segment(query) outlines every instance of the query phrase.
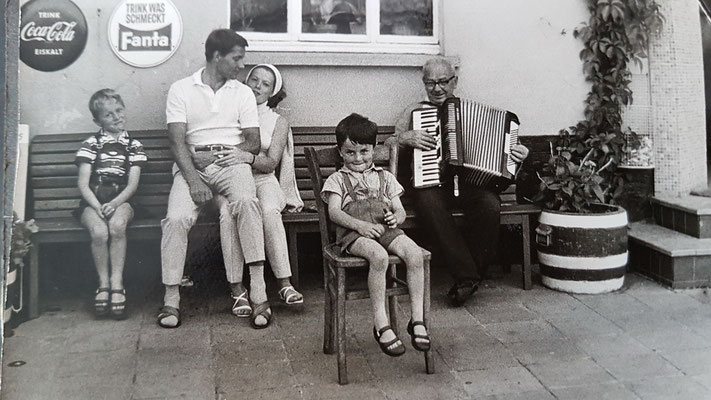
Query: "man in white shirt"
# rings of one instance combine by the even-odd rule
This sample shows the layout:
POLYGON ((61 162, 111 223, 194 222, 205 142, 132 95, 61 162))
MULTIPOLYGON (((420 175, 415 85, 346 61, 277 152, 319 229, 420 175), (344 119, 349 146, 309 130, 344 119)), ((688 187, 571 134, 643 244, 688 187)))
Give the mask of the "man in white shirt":
POLYGON ((256 195, 256 189, 250 165, 242 163, 223 167, 214 162, 219 159, 232 157, 231 150, 240 149, 256 155, 260 147, 259 124, 255 97, 250 89, 235 79, 242 68, 247 40, 229 29, 219 29, 210 33, 205 44, 206 66, 193 74, 174 83, 168 93, 166 111, 169 141, 176 163, 173 169, 174 179, 169 198, 167 215, 161 224, 163 233, 161 245, 162 280, 166 288, 164 303, 158 316, 158 325, 168 328, 177 327, 180 323, 179 304, 180 300, 179 287, 183 274, 189 232, 197 218, 201 207, 212 199, 214 194, 222 194, 229 203, 222 211, 221 220, 234 217, 237 227, 238 239, 230 232, 224 232, 222 236, 227 279, 232 283, 241 279, 233 279, 237 267, 244 261, 250 268, 250 275, 259 274, 260 282, 252 281, 251 299, 254 304, 267 303, 262 271, 265 259, 261 211, 256 195))

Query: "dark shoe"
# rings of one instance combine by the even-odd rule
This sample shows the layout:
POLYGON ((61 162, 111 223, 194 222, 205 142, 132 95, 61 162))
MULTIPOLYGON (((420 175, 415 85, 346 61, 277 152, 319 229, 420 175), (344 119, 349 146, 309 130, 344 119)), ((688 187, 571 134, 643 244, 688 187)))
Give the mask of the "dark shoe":
POLYGON ((384 332, 392 329, 388 324, 379 330, 377 330, 374 326, 373 331, 374 337, 383 353, 389 356, 394 357, 402 356, 405 352, 405 347, 397 336, 392 340, 384 343, 380 341, 380 338, 384 332), (390 346, 397 343, 400 343, 392 349, 390 346))
POLYGON ((119 302, 111 301, 111 314, 114 319, 122 319, 126 318, 126 306, 125 293, 125 289, 112 289, 110 292, 113 298, 113 294, 120 294, 124 296, 124 300, 119 302))
POLYGON ((414 333, 414 327, 418 325, 423 327, 428 330, 423 321, 414 321, 410 320, 407 326, 407 331, 411 338, 411 343, 414 348, 419 351, 426 351, 430 350, 431 344, 430 338, 428 334, 423 335, 419 335, 414 333), (417 339, 423 339, 427 341, 426 343, 422 341, 417 341, 417 339))
POLYGON ((259 304, 255 304, 250 318, 250 322, 251 326, 255 329, 263 329, 269 326, 271 321, 272 314, 269 303, 266 301, 259 304), (256 324, 256 320, 260 315, 267 320, 266 324, 260 325, 256 324))
POLYGON ((110 296, 106 299, 97 299, 96 297, 101 293, 110 293, 110 287, 101 287, 96 290, 96 295, 94 300, 94 312, 96 316, 102 316, 107 314, 109 310, 109 304, 110 296))
POLYGON ((179 310, 175 307, 164 305, 159 311, 157 318, 157 322, 161 327, 166 328, 175 328, 179 327, 181 323, 179 310), (165 324, 164 320, 169 317, 174 317, 177 319, 177 323, 175 325, 171 325, 165 324))
POLYGON ((448 291, 447 296, 453 306, 458 307, 462 306, 476 291, 480 283, 480 280, 466 280, 458 282, 448 291))

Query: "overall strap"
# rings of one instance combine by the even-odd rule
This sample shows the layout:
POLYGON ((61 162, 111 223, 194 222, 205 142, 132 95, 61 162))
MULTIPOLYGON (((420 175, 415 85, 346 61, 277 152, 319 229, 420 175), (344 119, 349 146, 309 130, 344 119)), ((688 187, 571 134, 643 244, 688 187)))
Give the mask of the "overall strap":
POLYGON ((344 179, 344 182, 349 196, 351 197, 352 201, 356 201, 356 199, 355 192, 349 177, 347 173, 340 171, 344 179))
POLYGON ((381 169, 376 172, 378 172, 379 182, 379 190, 378 197, 379 201, 384 199, 385 181, 384 170, 381 169))

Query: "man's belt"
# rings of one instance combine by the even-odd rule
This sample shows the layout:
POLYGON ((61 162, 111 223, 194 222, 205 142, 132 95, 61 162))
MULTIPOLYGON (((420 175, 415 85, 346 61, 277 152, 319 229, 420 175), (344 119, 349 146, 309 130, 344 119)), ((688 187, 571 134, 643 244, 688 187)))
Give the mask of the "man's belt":
POLYGON ((210 152, 217 151, 232 150, 236 148, 236 146, 229 145, 215 144, 213 145, 206 145, 196 146, 194 147, 194 151, 199 152, 210 152))

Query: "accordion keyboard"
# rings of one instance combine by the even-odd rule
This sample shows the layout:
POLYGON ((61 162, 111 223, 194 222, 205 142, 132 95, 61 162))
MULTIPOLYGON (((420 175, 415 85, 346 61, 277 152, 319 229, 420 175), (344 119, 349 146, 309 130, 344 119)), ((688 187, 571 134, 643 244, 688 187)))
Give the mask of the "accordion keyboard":
POLYGON ((441 140, 438 129, 439 122, 438 115, 438 109, 434 107, 416 109, 412 113, 412 130, 422 130, 436 137, 437 141, 437 148, 427 151, 415 148, 413 151, 413 188, 420 188, 440 185, 440 163, 442 159, 441 144, 441 140))

